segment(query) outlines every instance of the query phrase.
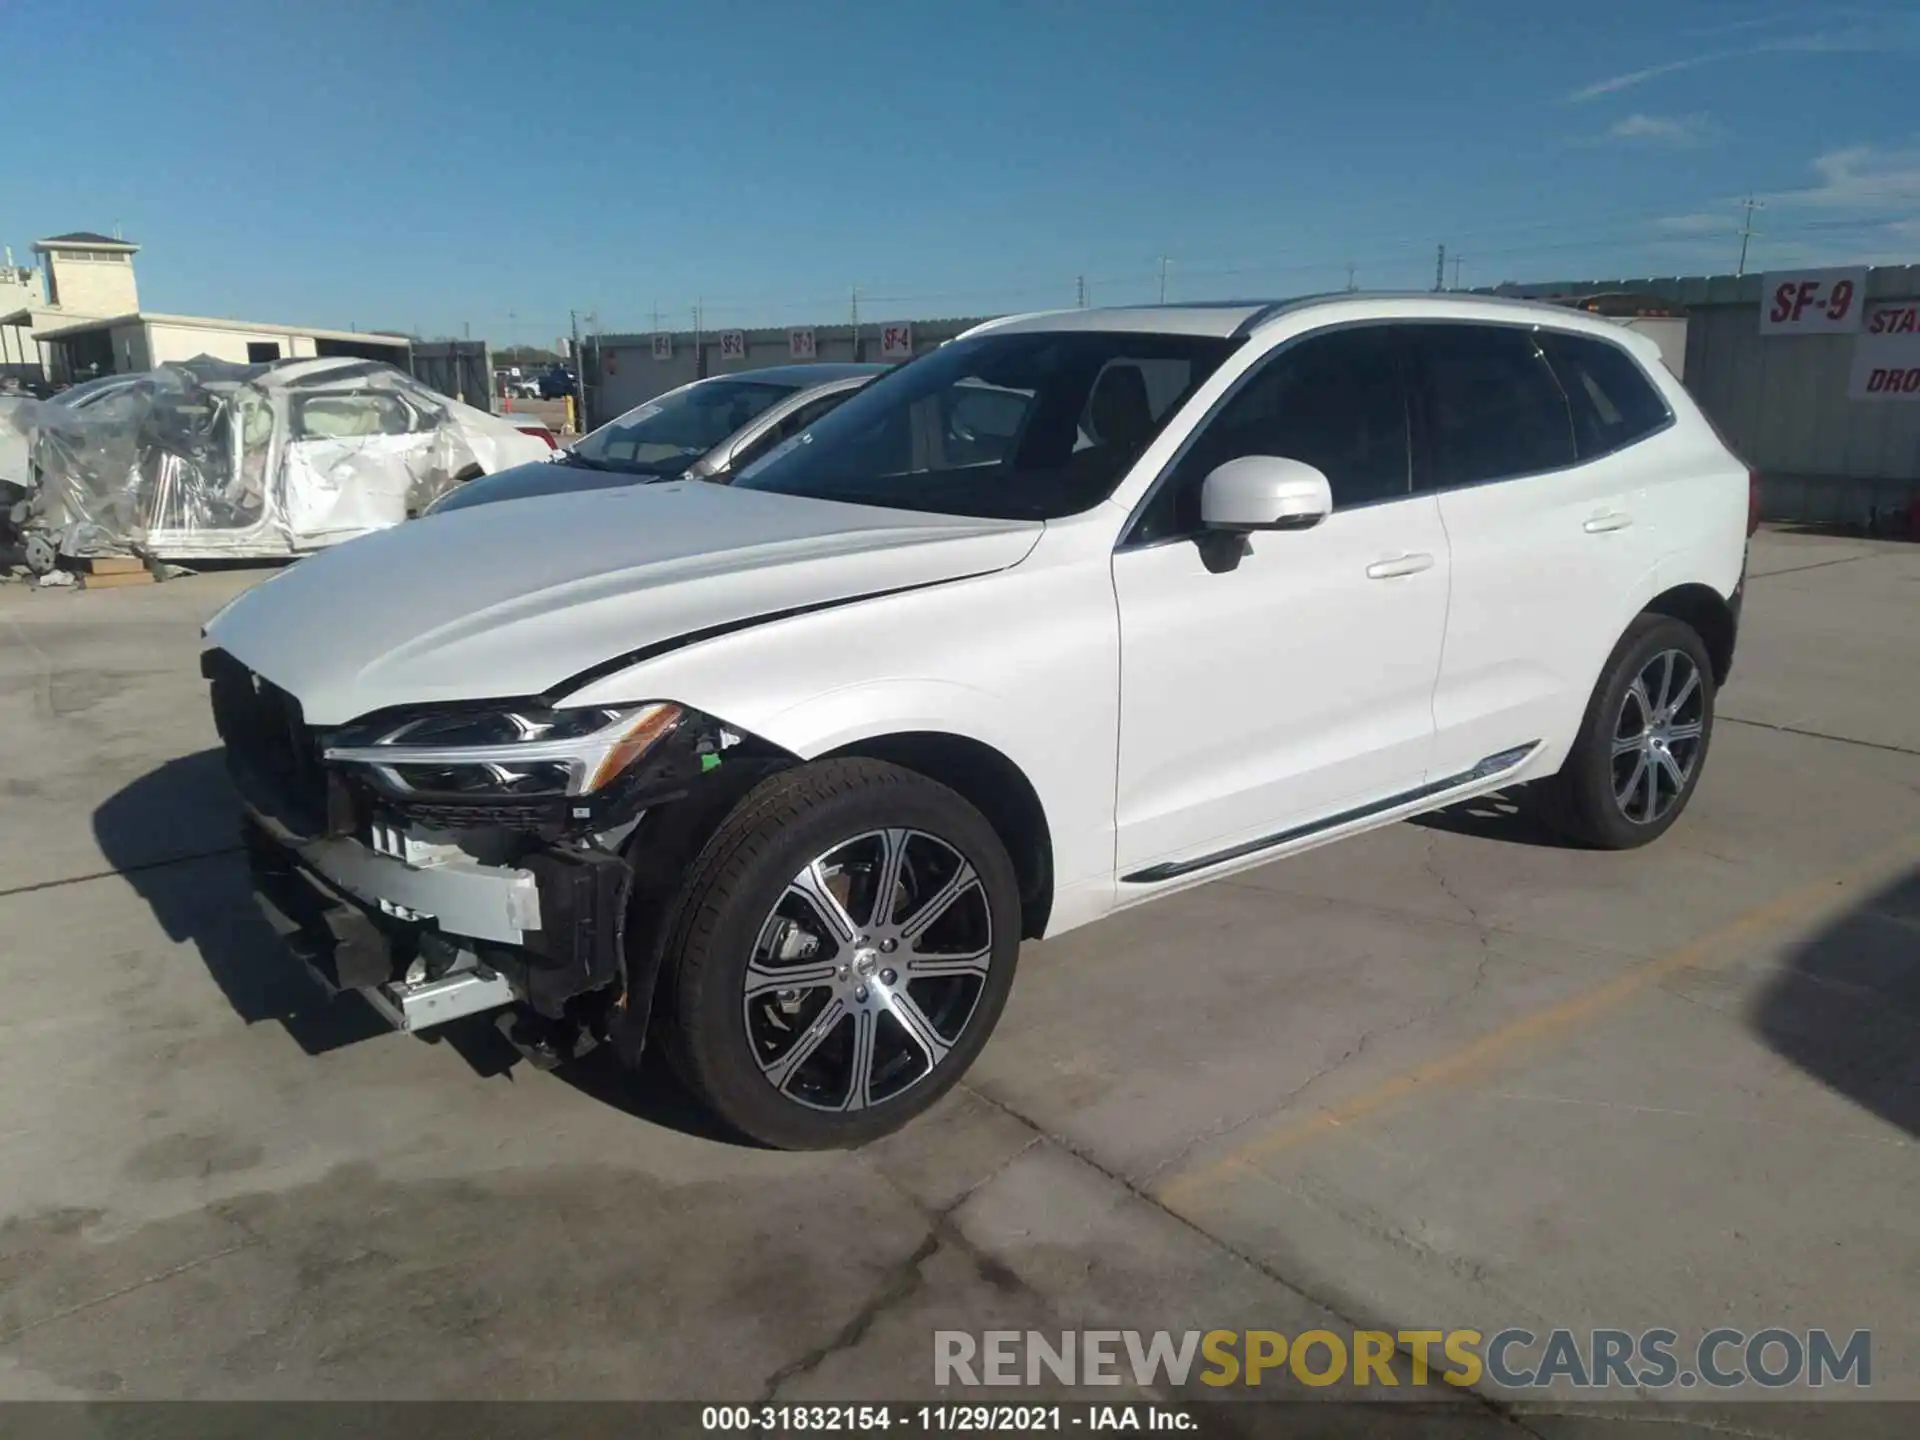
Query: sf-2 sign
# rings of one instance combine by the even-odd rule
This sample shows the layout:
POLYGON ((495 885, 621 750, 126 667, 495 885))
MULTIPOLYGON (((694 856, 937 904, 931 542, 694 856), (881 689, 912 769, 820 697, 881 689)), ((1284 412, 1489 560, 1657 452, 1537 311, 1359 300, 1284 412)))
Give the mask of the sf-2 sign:
POLYGON ((1853 333, 1859 332, 1865 304, 1866 269, 1862 268, 1767 273, 1761 282, 1760 333, 1766 336, 1853 333))
POLYGON ((719 357, 723 361, 744 359, 747 352, 747 343, 744 331, 735 329, 719 332, 719 357))

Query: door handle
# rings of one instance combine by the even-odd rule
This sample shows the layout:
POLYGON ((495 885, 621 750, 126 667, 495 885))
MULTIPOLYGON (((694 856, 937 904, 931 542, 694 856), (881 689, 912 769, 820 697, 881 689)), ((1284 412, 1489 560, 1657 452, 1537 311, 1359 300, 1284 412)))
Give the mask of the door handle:
POLYGON ((1631 515, 1618 512, 1610 512, 1593 516, 1584 522, 1583 527, 1584 531, 1591 534, 1604 533, 1621 530, 1629 527, 1633 523, 1631 515))
POLYGON ((1431 568, 1435 562, 1435 557, 1429 553, 1413 553, 1367 565, 1366 574, 1370 579, 1383 579, 1409 576, 1431 568))

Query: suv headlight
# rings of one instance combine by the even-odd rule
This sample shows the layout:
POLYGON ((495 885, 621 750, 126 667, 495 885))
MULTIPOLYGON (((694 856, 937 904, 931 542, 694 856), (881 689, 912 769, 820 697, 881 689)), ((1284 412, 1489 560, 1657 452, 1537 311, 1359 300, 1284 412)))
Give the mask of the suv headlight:
POLYGON ((683 716, 682 707, 662 701, 631 705, 555 710, 535 705, 428 712, 338 732, 322 752, 326 761, 366 767, 382 789, 401 796, 422 794, 483 799, 588 796, 601 789, 672 732, 683 716))

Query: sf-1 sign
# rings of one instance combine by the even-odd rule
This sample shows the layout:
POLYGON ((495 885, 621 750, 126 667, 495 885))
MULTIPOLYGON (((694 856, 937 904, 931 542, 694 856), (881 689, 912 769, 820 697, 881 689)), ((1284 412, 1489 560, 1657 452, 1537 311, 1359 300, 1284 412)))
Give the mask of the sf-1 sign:
POLYGON ((1763 276, 1761 292, 1760 331, 1763 335, 1789 335, 1855 333, 1861 329, 1866 273, 1864 267, 1793 272, 1774 272, 1763 276))

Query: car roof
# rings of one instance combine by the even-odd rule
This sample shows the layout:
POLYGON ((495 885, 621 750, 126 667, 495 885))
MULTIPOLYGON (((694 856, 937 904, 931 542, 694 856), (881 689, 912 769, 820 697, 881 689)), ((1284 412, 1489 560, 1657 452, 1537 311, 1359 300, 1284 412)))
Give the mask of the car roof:
POLYGON ((1278 300, 1066 310, 1011 316, 977 326, 965 334, 1072 331, 1121 331, 1235 338, 1293 321, 1310 312, 1315 320, 1340 321, 1446 319, 1495 323, 1550 324, 1558 328, 1597 334, 1637 349, 1629 332, 1603 318, 1557 304, 1458 292, 1340 292, 1278 300))

